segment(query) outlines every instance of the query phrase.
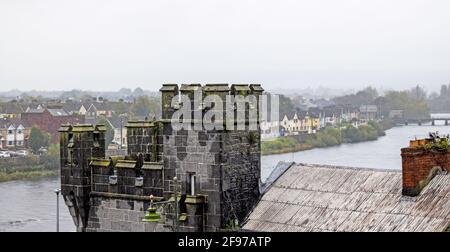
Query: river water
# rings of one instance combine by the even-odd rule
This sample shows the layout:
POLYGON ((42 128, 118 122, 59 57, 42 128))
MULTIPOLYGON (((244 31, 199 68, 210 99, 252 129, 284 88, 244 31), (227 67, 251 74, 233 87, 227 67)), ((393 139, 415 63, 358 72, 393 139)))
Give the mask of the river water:
MULTIPOLYGON (((0 183, 0 231, 19 232, 32 232, 36 231, 43 232, 52 232, 56 231, 56 195, 54 191, 56 188, 60 188, 59 178, 50 178, 33 181, 13 181, 0 183)), ((75 231, 75 227, 68 211, 60 194, 60 231, 75 231)))
POLYGON ((369 168, 392 169, 401 170, 401 148, 409 146, 409 141, 415 138, 422 138, 427 137, 429 132, 438 132, 442 135, 446 135, 450 134, 450 126, 444 126, 445 122, 437 121, 436 126, 426 125, 419 126, 415 125, 396 127, 386 131, 386 136, 381 137, 377 140, 373 141, 351 144, 345 144, 333 147, 314 149, 300 152, 266 156, 262 156, 262 167, 261 176, 264 181, 279 161, 315 164, 321 164, 345 166, 369 168))
MULTIPOLYGON (((428 133, 437 131, 441 134, 450 134, 450 126, 440 125, 435 126, 410 126, 398 127, 388 130, 385 136, 375 141, 344 145, 333 147, 286 154, 266 156, 262 156, 262 180, 266 178, 279 161, 293 161, 301 163, 324 164, 360 167, 390 169, 401 169, 400 149, 408 145, 410 139, 427 137, 428 133)), ((0 183, 0 231, 56 231, 56 196, 53 189, 60 187, 58 178, 33 181, 16 181, 0 183)), ((76 231, 67 209, 60 197, 60 231, 76 231)))

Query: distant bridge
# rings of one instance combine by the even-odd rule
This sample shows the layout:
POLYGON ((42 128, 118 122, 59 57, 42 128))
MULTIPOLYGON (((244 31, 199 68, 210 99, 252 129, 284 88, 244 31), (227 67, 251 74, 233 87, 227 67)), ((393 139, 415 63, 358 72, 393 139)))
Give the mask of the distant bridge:
POLYGON ((450 117, 431 117, 433 118, 415 119, 407 119, 404 121, 404 125, 406 125, 415 124, 420 126, 431 122, 431 125, 434 126, 436 125, 436 121, 444 121, 446 126, 450 125, 450 117))

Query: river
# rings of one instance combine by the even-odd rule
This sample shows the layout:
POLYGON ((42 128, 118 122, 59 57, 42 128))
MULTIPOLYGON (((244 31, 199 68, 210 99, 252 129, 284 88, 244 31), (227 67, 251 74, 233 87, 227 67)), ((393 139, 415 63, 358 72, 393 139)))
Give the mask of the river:
MULTIPOLYGON (((390 169, 401 169, 400 149, 408 145, 410 139, 427 137, 428 132, 438 131, 442 134, 450 134, 450 126, 445 126, 440 123, 435 126, 410 126, 398 127, 388 130, 384 136, 375 141, 352 144, 346 144, 334 147, 310 150, 301 152, 267 156, 262 156, 262 179, 266 179, 275 165, 280 161, 293 161, 303 163, 340 165, 345 166, 390 169)), ((53 178, 34 181, 16 181, 0 183, 0 231, 56 231, 56 196, 53 189, 59 188, 59 178, 53 178)), ((60 231, 76 231, 67 209, 60 197, 60 231)))
POLYGON ((386 136, 381 137, 377 140, 352 144, 345 144, 333 147, 315 149, 299 152, 265 156, 262 157, 262 167, 261 176, 264 181, 269 175, 273 168, 279 161, 315 164, 322 164, 369 168, 392 169, 401 170, 401 148, 409 146, 409 141, 415 138, 422 138, 427 137, 429 132, 438 132, 442 135, 450 134, 450 126, 445 126, 443 122, 437 120, 436 126, 426 125, 419 126, 415 125, 396 127, 386 131, 386 136))
MULTIPOLYGON (((60 187, 59 178, 49 178, 32 181, 13 181, 0 183, 0 231, 19 232, 52 232, 56 231, 56 195, 54 190, 60 187)), ((75 227, 65 204, 60 195, 60 231, 75 231, 75 227)))

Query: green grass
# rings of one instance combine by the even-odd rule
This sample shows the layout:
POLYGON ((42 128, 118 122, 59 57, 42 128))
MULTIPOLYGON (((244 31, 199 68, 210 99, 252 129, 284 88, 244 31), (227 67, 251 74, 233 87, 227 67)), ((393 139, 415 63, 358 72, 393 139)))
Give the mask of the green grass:
POLYGON ((45 177, 51 177, 60 175, 58 170, 31 170, 29 171, 24 171, 4 172, 0 172, 0 182, 3 182, 15 180, 28 180, 40 178, 45 177))
POLYGON ((31 155, 26 157, 16 158, 5 158, 0 159, 0 182, 15 180, 20 180, 35 179, 45 177, 59 176, 59 149, 58 145, 53 145, 49 147, 49 151, 46 155, 38 156, 31 155))

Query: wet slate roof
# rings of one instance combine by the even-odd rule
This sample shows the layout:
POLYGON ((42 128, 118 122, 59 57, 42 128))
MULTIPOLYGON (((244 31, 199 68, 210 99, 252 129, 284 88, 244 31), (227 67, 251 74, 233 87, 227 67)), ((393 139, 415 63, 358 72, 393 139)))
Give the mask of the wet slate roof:
POLYGON ((280 232, 295 231, 342 231, 346 232, 359 231, 443 231, 450 225, 450 174, 438 174, 417 197, 407 197, 401 195, 402 179, 401 171, 383 170, 315 165, 295 164, 279 177, 264 195, 243 226, 243 230, 280 232))

